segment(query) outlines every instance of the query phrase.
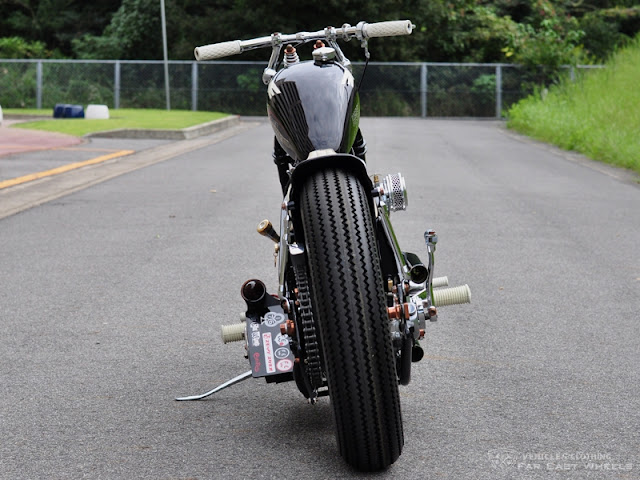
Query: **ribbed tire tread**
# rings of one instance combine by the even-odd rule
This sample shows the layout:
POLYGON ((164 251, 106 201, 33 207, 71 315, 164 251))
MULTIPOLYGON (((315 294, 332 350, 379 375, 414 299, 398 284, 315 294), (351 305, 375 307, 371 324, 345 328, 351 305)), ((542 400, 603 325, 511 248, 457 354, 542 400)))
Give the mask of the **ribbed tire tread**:
POLYGON ((403 446, 403 432, 394 355, 391 340, 374 229, 366 196, 358 179, 345 171, 334 169, 317 172, 308 178, 300 195, 302 219, 309 262, 309 272, 312 288, 312 302, 320 333, 339 448, 345 460, 359 470, 372 471, 385 469, 399 457, 403 446))

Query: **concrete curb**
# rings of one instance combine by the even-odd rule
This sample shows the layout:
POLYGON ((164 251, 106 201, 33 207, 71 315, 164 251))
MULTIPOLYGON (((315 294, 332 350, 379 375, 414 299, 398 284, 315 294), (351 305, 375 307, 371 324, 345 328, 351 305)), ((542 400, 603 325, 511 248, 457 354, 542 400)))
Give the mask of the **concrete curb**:
POLYGON ((187 128, 174 130, 168 129, 118 129, 92 133, 84 137, 109 138, 140 139, 186 140, 210 134, 240 124, 240 117, 236 115, 227 117, 187 128))

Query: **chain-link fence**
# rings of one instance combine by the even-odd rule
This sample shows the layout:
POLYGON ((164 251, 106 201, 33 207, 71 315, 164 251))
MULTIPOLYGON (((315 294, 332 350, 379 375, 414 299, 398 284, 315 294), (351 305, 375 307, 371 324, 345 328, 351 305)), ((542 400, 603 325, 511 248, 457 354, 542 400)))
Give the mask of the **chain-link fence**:
MULTIPOLYGON (((362 80, 360 87, 363 116, 490 117, 499 118, 509 106, 530 94, 540 79, 535 72, 510 64, 412 63, 371 63, 366 67, 366 75, 362 78, 364 63, 354 63, 353 68, 356 81, 362 80)), ((0 60, 0 105, 6 108, 52 108, 57 103, 90 104, 105 104, 112 108, 166 108, 163 61, 0 60)), ((203 63, 183 61, 169 61, 170 106, 175 109, 221 111, 244 115, 264 115, 266 87, 261 83, 264 62, 236 62, 222 61, 203 63)), ((574 77, 577 71, 567 67, 567 74, 574 77)))

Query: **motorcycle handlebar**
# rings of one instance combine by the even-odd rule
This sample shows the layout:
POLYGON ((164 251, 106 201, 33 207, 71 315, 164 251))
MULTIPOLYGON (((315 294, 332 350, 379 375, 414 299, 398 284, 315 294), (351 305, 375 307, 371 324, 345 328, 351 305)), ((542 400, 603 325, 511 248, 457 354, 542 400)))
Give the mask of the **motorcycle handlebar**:
POLYGON ((412 33, 414 26, 410 20, 400 20, 371 23, 361 22, 355 27, 346 24, 337 29, 331 27, 315 32, 302 32, 284 35, 277 33, 270 36, 246 40, 239 40, 223 42, 196 47, 193 52, 197 61, 211 60, 238 54, 250 49, 259 48, 294 42, 302 43, 319 39, 340 39, 349 40, 355 37, 361 40, 365 40, 369 38, 408 35, 412 33))

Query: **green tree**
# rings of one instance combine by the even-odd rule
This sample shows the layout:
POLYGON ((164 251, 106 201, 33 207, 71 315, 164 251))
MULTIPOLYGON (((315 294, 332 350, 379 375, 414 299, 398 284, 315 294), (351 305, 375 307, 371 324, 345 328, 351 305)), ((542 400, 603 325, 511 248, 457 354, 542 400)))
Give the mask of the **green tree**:
POLYGON ((46 50, 46 47, 44 43, 39 41, 28 41, 20 37, 15 36, 11 37, 0 38, 0 58, 18 59, 23 58, 45 58, 50 56, 50 52, 46 50))
POLYGON ((527 23, 519 23, 508 39, 508 43, 503 49, 506 58, 512 62, 523 65, 532 73, 531 82, 540 85, 555 81, 561 73, 562 65, 575 65, 582 62, 587 62, 589 58, 585 55, 582 43, 584 32, 580 28, 578 20, 570 15, 560 6, 556 6, 548 0, 535 0, 531 13, 527 18, 527 23))
MULTIPOLYGON (((88 34, 74 40, 73 45, 74 52, 79 56, 86 58, 148 59, 162 59, 161 24, 161 17, 160 2, 156 0, 123 0, 119 8, 113 15, 109 24, 100 36, 88 34)), ((166 14, 169 19, 179 18, 181 11, 173 1, 166 1, 166 14)), ((176 38, 180 33, 175 21, 166 23, 168 38, 176 38)))
POLYGON ((580 20, 580 26, 585 33, 584 44, 586 53, 596 59, 605 60, 620 47, 627 45, 640 30, 640 5, 628 7, 616 6, 616 7, 594 10, 584 14, 580 20))
MULTIPOLYGON (((640 8, 635 0, 330 0, 311 4, 277 0, 258 2, 251 0, 166 0, 169 55, 171 59, 193 59, 193 46, 216 42, 267 35, 276 30, 288 33, 303 30, 314 30, 329 25, 339 26, 344 22, 356 23, 360 20, 371 22, 409 18, 419 27, 410 38, 371 39, 372 59, 382 61, 477 61, 481 62, 518 61, 529 63, 535 61, 570 62, 582 53, 599 61, 640 30, 640 8)), ((29 42, 42 41, 50 56, 70 56, 89 58, 158 59, 162 56, 159 0, 150 0, 0 0, 0 36, 5 37, 20 37, 29 42)), ((358 43, 353 41, 343 47, 352 60, 363 59, 358 43)), ((250 52, 242 56, 243 60, 264 59, 264 52, 250 52)))
POLYGON ((111 15, 117 8, 113 1, 101 0, 93 0, 89 2, 78 0, 0 0, 0 34, 4 37, 18 36, 30 41, 39 41, 44 43, 51 56, 68 56, 72 54, 71 45, 71 40, 77 36, 86 33, 99 34, 108 22, 111 15))

